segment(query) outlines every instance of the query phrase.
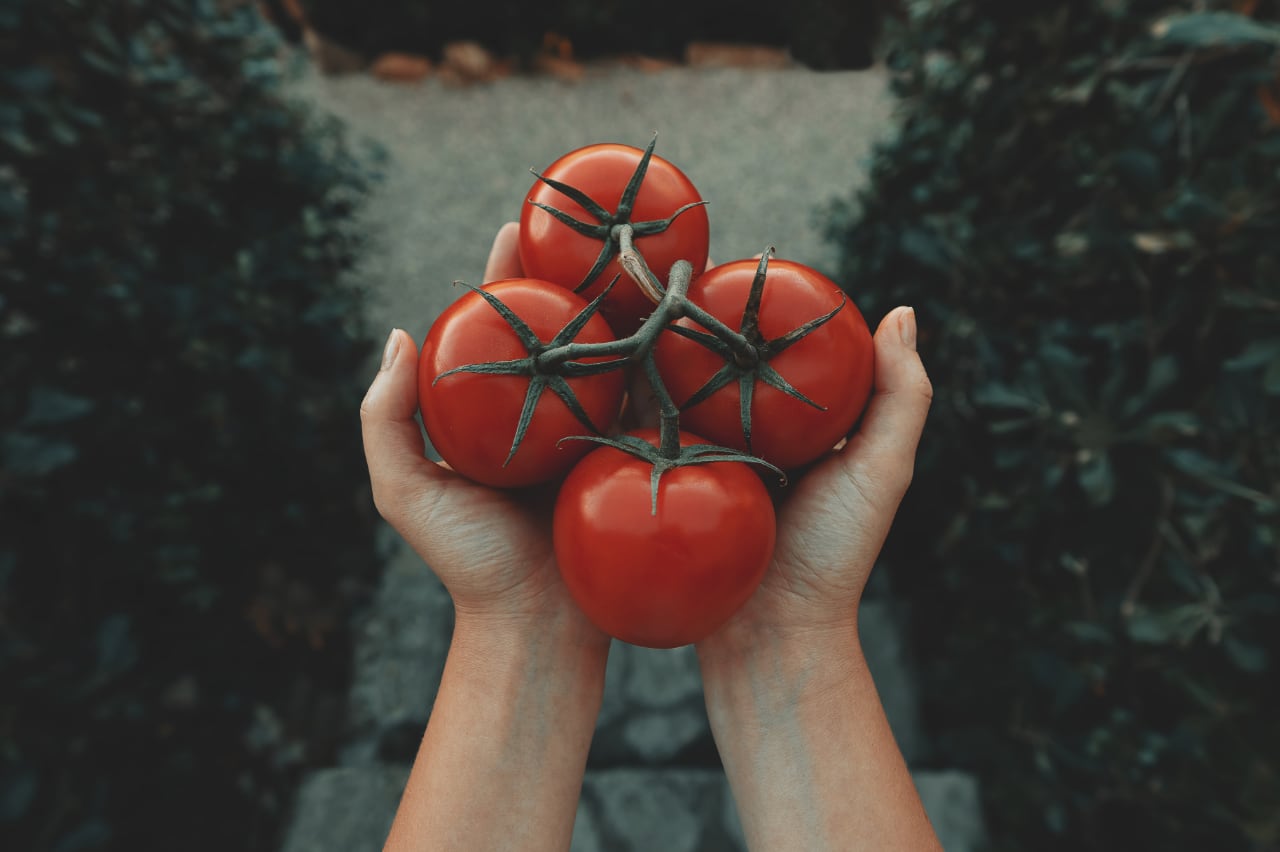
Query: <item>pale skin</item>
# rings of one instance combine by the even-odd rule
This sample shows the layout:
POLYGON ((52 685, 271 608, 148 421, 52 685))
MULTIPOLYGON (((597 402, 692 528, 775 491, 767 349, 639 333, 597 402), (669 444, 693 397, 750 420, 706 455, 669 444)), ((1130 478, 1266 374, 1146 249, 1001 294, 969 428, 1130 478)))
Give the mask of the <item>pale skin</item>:
MULTIPOLYGON (((867 579, 913 471, 915 452, 932 394, 915 347, 915 320, 910 308, 898 308, 883 319, 875 335, 875 393, 859 431, 844 446, 800 477, 779 507, 775 558, 758 592, 728 624, 697 646, 712 727, 751 850, 940 850, 889 726, 858 642, 857 610, 867 579)), ((567 850, 601 697, 610 639, 581 616, 558 575, 550 535, 548 494, 518 496, 476 485, 426 458, 416 415, 417 349, 407 332, 396 330, 388 340, 381 368, 360 408, 375 505, 445 584, 455 604, 456 624, 442 682, 385 850, 567 850)), ((515 223, 499 231, 485 273, 485 282, 520 275, 515 223)))

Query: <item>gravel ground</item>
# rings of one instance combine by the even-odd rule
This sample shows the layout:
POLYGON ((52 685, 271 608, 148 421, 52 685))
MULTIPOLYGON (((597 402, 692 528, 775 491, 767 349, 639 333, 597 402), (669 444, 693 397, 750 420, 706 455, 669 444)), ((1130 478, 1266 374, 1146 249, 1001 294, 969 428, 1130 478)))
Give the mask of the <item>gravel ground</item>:
POLYGON ((504 222, 516 219, 532 180, 528 168, 543 168, 566 151, 594 142, 614 141, 643 146, 658 131, 658 153, 680 165, 710 203, 712 257, 721 262, 751 255, 772 244, 785 257, 830 270, 836 254, 820 233, 820 207, 829 200, 848 196, 863 177, 872 142, 888 125, 890 105, 883 71, 842 72, 678 68, 656 73, 625 69, 597 70, 576 84, 543 77, 515 77, 488 84, 456 89, 431 80, 416 86, 388 84, 363 75, 328 79, 309 72, 295 86, 305 99, 336 114, 387 151, 386 176, 363 213, 363 229, 376 240, 353 275, 372 290, 369 318, 374 333, 400 325, 421 341, 436 315, 460 293, 450 283, 457 278, 478 284, 494 232, 504 222))

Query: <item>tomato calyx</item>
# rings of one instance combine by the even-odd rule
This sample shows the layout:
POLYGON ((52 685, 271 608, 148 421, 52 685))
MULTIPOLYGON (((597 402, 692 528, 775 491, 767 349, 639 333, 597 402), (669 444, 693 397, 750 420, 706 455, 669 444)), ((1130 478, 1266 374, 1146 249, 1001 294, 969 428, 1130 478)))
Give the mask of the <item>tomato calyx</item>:
POLYGON ((685 315, 713 333, 708 333, 672 324, 669 330, 698 343, 725 358, 725 364, 706 381, 680 408, 686 410, 702 402, 733 381, 739 384, 740 416, 743 438, 749 452, 752 447, 752 406, 756 382, 760 381, 803 403, 821 411, 827 410, 793 386, 769 364, 769 360, 788 349, 831 320, 844 308, 847 299, 842 293, 840 303, 833 309, 776 338, 766 340, 759 328, 759 312, 770 260, 775 250, 771 247, 761 255, 737 333, 691 302, 685 315))
POLYGON ((588 430, 596 434, 601 432, 583 408, 567 378, 599 374, 620 367, 626 359, 589 363, 568 360, 548 365, 539 358, 546 352, 569 346, 597 311, 617 280, 616 276, 603 291, 572 319, 549 341, 543 343, 521 318, 497 297, 491 293, 462 281, 454 281, 482 297, 504 320, 528 353, 526 357, 515 359, 465 365, 444 371, 434 378, 433 385, 449 376, 461 373, 520 376, 529 378, 529 383, 511 447, 502 467, 507 466, 516 455, 527 433, 538 403, 546 389, 552 391, 588 430))
POLYGON ((574 287, 574 293, 581 293, 603 272, 613 258, 625 249, 619 226, 628 226, 627 239, 663 233, 684 213, 696 207, 707 205, 706 201, 691 202, 680 207, 665 219, 631 222, 631 214, 650 163, 657 139, 656 133, 645 149, 641 158, 624 189, 616 210, 612 212, 582 191, 568 184, 545 176, 535 170, 530 170, 535 178, 578 204, 596 219, 596 223, 584 222, 552 206, 529 199, 528 203, 543 210, 560 222, 582 236, 601 241, 601 250, 594 263, 581 282, 574 287))
POLYGON ((681 447, 677 446, 674 451, 667 445, 665 429, 661 445, 655 445, 637 435, 625 434, 614 437, 590 436, 572 436, 561 440, 583 440, 608 446, 637 458, 651 465, 650 477, 651 515, 657 515, 660 480, 664 474, 676 468, 723 462, 731 462, 761 465, 778 474, 781 483, 786 484, 786 473, 764 459, 733 449, 709 444, 694 444, 681 447))

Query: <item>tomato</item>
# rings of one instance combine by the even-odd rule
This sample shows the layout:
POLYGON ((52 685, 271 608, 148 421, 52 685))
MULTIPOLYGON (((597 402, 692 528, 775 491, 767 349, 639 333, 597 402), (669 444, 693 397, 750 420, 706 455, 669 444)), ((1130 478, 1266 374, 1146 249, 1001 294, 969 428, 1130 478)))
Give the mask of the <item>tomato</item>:
MULTIPOLYGON (((556 556, 564 581, 579 607, 598 628, 623 641, 648 647, 669 648, 700 641, 720 626, 749 599, 759 584, 772 557, 776 531, 773 506, 761 479, 743 462, 720 462, 671 468, 659 480, 656 515, 651 510, 651 464, 614 447, 600 447, 576 465, 561 486, 555 510, 553 533, 556 556)), ((655 429, 630 433, 656 445, 659 437, 655 429)), ((703 439, 684 433, 681 445, 707 443, 703 439)))
MULTIPOLYGON (((520 218, 519 254, 524 274, 576 289, 600 257, 604 243, 597 238, 580 234, 533 203, 545 204, 589 225, 599 225, 601 220, 576 201, 540 180, 531 188, 520 218)), ((543 176, 576 187, 611 214, 616 214, 623 193, 644 153, 639 149, 619 144, 595 144, 566 154, 549 166, 543 176)), ((636 237, 635 245, 657 277, 665 284, 670 268, 678 259, 688 260, 695 270, 705 268, 710 230, 705 207, 699 205, 680 214, 664 232, 636 237)), ((692 182, 674 165, 658 156, 652 156, 628 220, 634 224, 667 219, 683 206, 702 201, 692 182)), ((615 256, 580 294, 593 299, 618 273, 622 275, 602 310, 620 337, 632 333, 654 309, 654 304, 622 270, 615 256)))
MULTIPOLYGON (((755 376, 752 384, 750 448, 744 437, 740 407, 740 370, 728 383, 703 400, 685 408, 690 399, 727 363, 726 358, 696 341, 665 330, 654 351, 658 367, 676 404, 682 407, 681 424, 723 445, 749 451, 783 469, 794 469, 820 457, 849 433, 866 405, 872 386, 875 359, 871 333, 857 308, 830 279, 803 264, 777 259, 769 261, 760 303, 758 344, 771 342, 843 305, 837 313, 807 336, 764 361, 777 375, 822 409, 791 396, 755 376)), ((754 260, 742 260, 711 268, 692 282, 688 298, 735 331, 742 326, 744 310, 759 263, 754 260)), ((699 331, 705 330, 687 317, 676 324, 699 331)))
MULTIPOLYGON (((514 455, 507 461, 532 381, 528 375, 495 375, 460 372, 440 377, 447 371, 467 365, 527 359, 530 351, 509 322, 476 291, 463 295, 441 314, 430 330, 421 350, 419 369, 419 401, 424 425, 434 447, 452 468, 471 479, 491 486, 510 487, 529 485, 554 479, 590 450, 592 444, 578 440, 557 444, 563 437, 593 433, 549 386, 538 397, 526 435, 514 455)), ((492 283, 483 288, 512 310, 544 345, 588 305, 581 297, 550 282, 521 278, 492 283)), ((619 412, 625 383, 621 371, 565 379, 597 432, 609 429, 619 412)), ((615 339, 606 321, 596 313, 573 339, 577 343, 599 343, 615 339)))

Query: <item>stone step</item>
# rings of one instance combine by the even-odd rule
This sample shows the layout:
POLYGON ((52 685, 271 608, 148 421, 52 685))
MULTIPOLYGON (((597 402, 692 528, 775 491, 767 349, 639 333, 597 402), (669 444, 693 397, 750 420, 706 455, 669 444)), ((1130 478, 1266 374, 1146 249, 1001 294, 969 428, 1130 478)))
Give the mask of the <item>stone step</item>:
MULTIPOLYGON (((735 852, 746 849, 738 814, 723 773, 718 770, 646 767, 587 771, 577 813, 570 852, 735 852)), ((366 766, 329 769, 311 774, 302 785, 283 852, 378 852, 385 840, 409 771, 403 767, 366 766)), ((912 775, 946 852, 977 852, 985 837, 976 781, 965 773, 953 771, 917 771, 912 775)))
MULTIPOLYGON (((386 540, 391 556, 379 590, 369 610, 357 623, 354 680, 350 701, 351 743, 343 753, 343 765, 411 762, 438 688, 452 631, 453 609, 447 592, 418 556, 392 536, 386 540)), ((603 703, 590 760, 592 766, 677 764, 710 767, 718 766, 705 709, 695 651, 691 646, 668 651, 641 648, 617 642, 610 652, 603 703)), ((864 601, 859 616, 863 647, 899 746, 910 763, 923 758, 915 685, 905 640, 905 614, 901 607, 882 597, 864 601)))

